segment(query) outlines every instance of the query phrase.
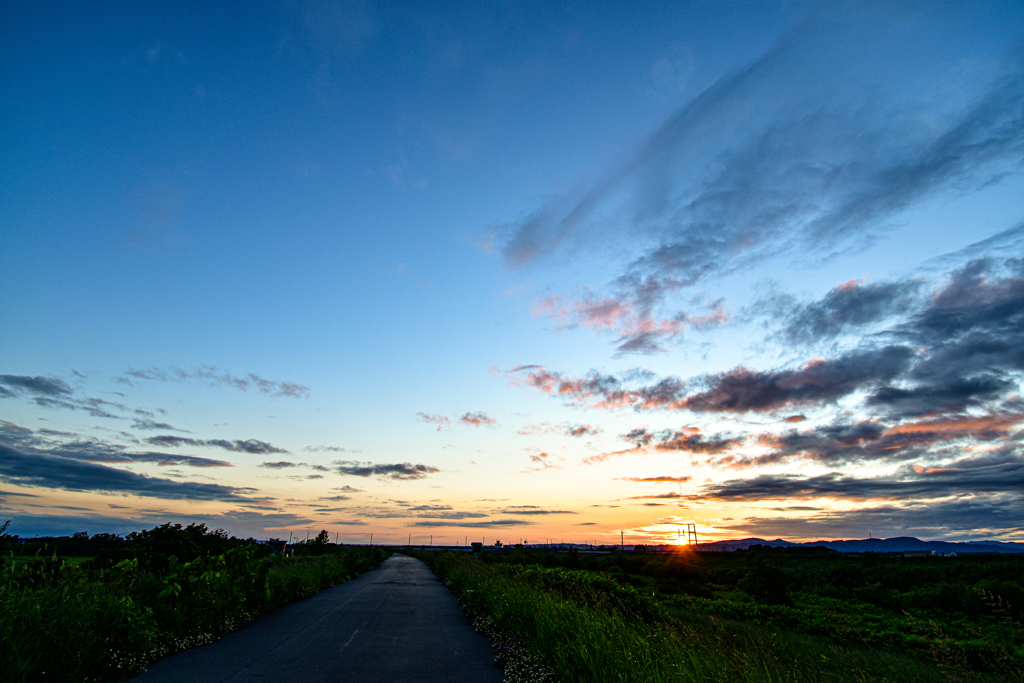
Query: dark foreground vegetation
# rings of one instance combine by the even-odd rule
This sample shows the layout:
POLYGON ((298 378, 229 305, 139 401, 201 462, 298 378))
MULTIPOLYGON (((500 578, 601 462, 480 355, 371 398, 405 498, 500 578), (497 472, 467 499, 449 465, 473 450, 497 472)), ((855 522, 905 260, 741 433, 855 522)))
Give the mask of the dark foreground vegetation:
POLYGON ((70 537, 14 543, 7 534, 0 534, 0 679, 6 683, 45 681, 117 681, 137 673, 145 666, 171 653, 212 641, 262 614, 377 567, 391 552, 380 548, 351 548, 329 544, 326 531, 313 540, 295 546, 295 558, 272 554, 272 548, 193 524, 186 527, 168 524, 122 537, 79 534, 70 537))
POLYGON ((454 553, 417 553, 460 597, 468 613, 498 636, 497 650, 522 646, 540 656, 559 683, 602 681, 1015 681, 1024 681, 1024 631, 1021 608, 1024 603, 1024 557, 1009 555, 910 558, 874 555, 840 555, 825 549, 791 552, 758 547, 730 553, 668 553, 618 552, 600 556, 529 549, 477 556, 454 553))

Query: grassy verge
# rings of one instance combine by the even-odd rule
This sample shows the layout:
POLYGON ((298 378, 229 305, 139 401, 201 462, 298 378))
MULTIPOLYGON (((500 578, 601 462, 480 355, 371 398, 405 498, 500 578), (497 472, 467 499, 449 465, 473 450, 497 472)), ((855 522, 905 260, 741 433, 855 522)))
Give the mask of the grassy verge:
POLYGON ((134 558, 106 564, 51 557, 28 563, 8 563, 0 575, 0 679, 9 683, 103 681, 119 680, 135 674, 148 664, 176 651, 213 641, 255 617, 372 569, 390 554, 380 548, 337 548, 317 556, 286 558, 279 556, 257 558, 256 546, 244 545, 180 564, 173 556, 158 571, 134 558))
POLYGON ((482 562, 468 555, 439 553, 423 556, 442 580, 475 612, 489 615, 498 630, 522 640, 546 660, 560 683, 599 681, 657 682, 668 681, 886 681, 890 683, 917 681, 994 681, 1007 679, 940 665, 931 659, 878 650, 833 639, 710 615, 696 607, 689 609, 678 601, 667 601, 655 590, 634 587, 597 572, 482 562))

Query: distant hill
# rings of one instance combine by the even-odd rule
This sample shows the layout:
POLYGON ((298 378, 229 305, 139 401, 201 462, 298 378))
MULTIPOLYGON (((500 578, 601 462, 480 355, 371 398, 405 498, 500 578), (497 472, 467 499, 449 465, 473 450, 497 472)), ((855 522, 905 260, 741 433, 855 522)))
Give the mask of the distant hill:
POLYGON ((802 543, 793 543, 782 539, 768 540, 757 538, 700 543, 700 549, 726 551, 745 549, 757 545, 776 547, 811 547, 822 546, 842 552, 874 552, 883 553, 917 551, 925 551, 965 553, 1024 553, 1024 543, 992 541, 950 542, 940 541, 924 541, 911 537, 897 537, 884 539, 841 540, 824 540, 802 543))

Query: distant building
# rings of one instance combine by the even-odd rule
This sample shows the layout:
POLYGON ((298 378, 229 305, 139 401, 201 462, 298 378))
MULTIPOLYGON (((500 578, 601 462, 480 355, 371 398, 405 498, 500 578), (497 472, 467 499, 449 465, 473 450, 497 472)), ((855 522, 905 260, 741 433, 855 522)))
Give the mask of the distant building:
POLYGON ((284 553, 287 545, 287 541, 275 539, 270 539, 264 544, 272 548, 275 554, 280 553, 284 553))

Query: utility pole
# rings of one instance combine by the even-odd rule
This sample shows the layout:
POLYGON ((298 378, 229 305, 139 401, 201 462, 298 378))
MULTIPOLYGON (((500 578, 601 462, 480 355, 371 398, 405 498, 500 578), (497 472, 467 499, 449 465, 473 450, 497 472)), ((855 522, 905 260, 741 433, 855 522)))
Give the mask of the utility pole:
POLYGON ((408 537, 407 546, 411 546, 411 532, 408 537))
POLYGON ((624 532, 620 530, 620 549, 624 551, 624 532))
POLYGON ((432 533, 430 536, 430 544, 432 547, 432 533))
POLYGON ((371 547, 373 545, 372 540, 373 542, 373 534, 371 531, 370 536, 370 543, 371 547))

